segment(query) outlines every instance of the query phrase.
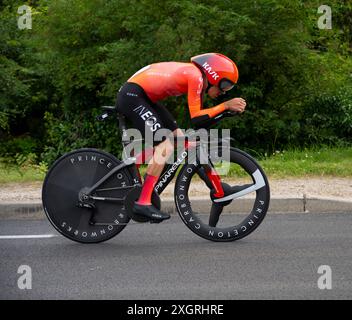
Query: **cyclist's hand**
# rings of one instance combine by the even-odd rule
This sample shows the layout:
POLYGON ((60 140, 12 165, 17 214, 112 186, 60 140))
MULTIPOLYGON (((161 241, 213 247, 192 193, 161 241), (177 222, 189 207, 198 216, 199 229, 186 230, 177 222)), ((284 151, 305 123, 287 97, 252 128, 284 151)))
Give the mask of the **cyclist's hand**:
POLYGON ((230 100, 225 102, 225 106, 227 109, 228 110, 232 112, 237 112, 241 113, 244 112, 246 106, 246 102, 244 99, 240 98, 234 98, 230 100))

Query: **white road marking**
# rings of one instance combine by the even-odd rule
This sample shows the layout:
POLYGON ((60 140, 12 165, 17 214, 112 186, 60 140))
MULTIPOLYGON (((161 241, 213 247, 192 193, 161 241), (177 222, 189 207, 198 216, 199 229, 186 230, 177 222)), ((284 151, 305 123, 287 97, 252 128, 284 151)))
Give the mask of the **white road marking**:
POLYGON ((51 234, 43 234, 41 235, 0 235, 0 240, 5 239, 35 239, 48 238, 57 237, 57 235, 51 234))

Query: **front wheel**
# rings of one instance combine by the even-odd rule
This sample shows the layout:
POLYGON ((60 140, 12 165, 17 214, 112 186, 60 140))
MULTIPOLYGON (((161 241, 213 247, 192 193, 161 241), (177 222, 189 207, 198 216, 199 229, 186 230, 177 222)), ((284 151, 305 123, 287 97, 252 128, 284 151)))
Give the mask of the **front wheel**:
POLYGON ((190 161, 182 167, 175 185, 175 203, 180 216, 189 229, 203 238, 214 241, 224 242, 237 240, 247 236, 257 228, 263 220, 269 207, 270 193, 269 184, 265 173, 256 161, 248 154, 238 149, 217 147, 209 149, 209 158, 213 167, 220 176, 225 195, 220 198, 214 197, 214 190, 212 190, 203 165, 198 160, 190 161), (208 192, 208 196, 204 197, 204 192, 208 192))

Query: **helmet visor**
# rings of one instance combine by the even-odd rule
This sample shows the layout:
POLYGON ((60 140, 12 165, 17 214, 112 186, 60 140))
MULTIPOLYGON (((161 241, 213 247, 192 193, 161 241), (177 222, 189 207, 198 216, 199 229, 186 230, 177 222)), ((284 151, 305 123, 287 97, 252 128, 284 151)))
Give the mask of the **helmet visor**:
POLYGON ((231 81, 225 78, 226 79, 222 79, 219 83, 219 87, 221 91, 225 92, 230 90, 234 87, 234 83, 231 81))

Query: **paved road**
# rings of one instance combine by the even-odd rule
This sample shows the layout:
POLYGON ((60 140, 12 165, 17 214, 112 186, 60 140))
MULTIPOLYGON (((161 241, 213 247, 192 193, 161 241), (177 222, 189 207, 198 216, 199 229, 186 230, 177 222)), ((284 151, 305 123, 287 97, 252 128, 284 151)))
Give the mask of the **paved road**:
MULTIPOLYGON (((259 228, 247 238, 231 243, 214 243, 199 238, 186 228, 177 216, 159 225, 141 224, 129 225, 120 235, 105 243, 94 245, 84 245, 72 242, 61 236, 37 239, 0 239, 0 299, 187 299, 352 299, 352 214, 277 214, 269 215, 259 228), (17 288, 18 266, 26 264, 32 268, 32 290, 21 290, 17 288), (332 270, 332 290, 318 290, 317 282, 319 277, 318 271, 319 265, 329 265, 332 270)), ((0 221, 0 235, 57 234, 46 220, 35 221, 16 220, 14 221, 0 221)))

